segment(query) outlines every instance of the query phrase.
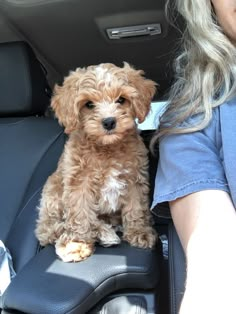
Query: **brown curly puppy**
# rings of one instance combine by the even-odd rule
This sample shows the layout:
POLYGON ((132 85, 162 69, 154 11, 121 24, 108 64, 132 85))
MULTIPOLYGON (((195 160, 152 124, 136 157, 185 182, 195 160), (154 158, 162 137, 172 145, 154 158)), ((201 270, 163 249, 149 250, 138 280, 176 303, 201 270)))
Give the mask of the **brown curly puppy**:
POLYGON ((41 245, 55 244, 57 253, 64 262, 83 260, 93 253, 94 245, 97 241, 106 247, 121 242, 113 227, 120 221, 115 218, 119 216, 123 226, 123 239, 127 241, 132 245, 143 248, 152 248, 156 241, 156 234, 151 226, 148 195, 148 160, 147 151, 137 130, 135 121, 137 117, 140 123, 144 120, 149 111, 152 98, 155 92, 155 83, 142 77, 143 72, 133 69, 129 64, 125 63, 123 68, 108 63, 78 69, 65 78, 63 86, 56 86, 51 105, 69 137, 59 162, 57 170, 48 179, 43 190, 36 230, 36 235, 41 245))

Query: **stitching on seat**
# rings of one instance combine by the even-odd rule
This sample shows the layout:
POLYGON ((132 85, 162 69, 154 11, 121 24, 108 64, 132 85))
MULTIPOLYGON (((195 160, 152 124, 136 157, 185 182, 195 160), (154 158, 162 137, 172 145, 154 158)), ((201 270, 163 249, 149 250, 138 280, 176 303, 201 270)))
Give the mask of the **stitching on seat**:
MULTIPOLYGON (((21 120, 9 123, 0 123, 0 127, 7 127, 11 125, 16 125, 21 123, 30 117, 17 117, 21 120)), ((1 119, 4 118, 2 119, 7 118, 5 119, 11 118, 15 118, 13 117, 1 117, 1 119)))
POLYGON ((25 99, 32 103, 33 99, 32 94, 32 88, 30 91, 29 85, 29 81, 31 84, 31 88, 33 84, 31 79, 32 77, 31 73, 31 69, 29 65, 30 60, 29 55, 29 54, 26 47, 25 48, 24 46, 22 55, 25 62, 25 70, 27 71, 23 71, 25 78, 25 79, 28 84, 26 84, 26 92, 28 97, 25 99), (26 57, 26 53, 28 53, 28 58, 26 57))
MULTIPOLYGON (((17 223, 18 220, 21 216, 25 209, 35 196, 41 191, 42 191, 43 186, 40 186, 31 196, 28 200, 24 206, 19 212, 16 217, 13 224, 12 223, 11 229, 14 228, 17 223)), ((8 236, 7 237, 8 239, 8 236)))
POLYGON ((51 148, 60 137, 62 135, 64 135, 63 131, 60 131, 57 135, 51 142, 48 147, 43 154, 39 160, 32 174, 30 179, 29 180, 28 185, 25 191, 24 195, 22 199, 22 204, 23 204, 28 191, 29 187, 31 183, 35 173, 39 167, 41 163, 45 156, 51 148))
POLYGON ((22 212, 34 195, 38 193, 39 189, 42 189, 42 186, 33 193, 29 199, 29 200, 26 201, 25 205, 23 205, 25 201, 25 198, 27 194, 30 184, 32 181, 32 179, 40 164, 43 159, 47 153, 53 145, 59 138, 62 134, 63 136, 63 131, 61 131, 53 140, 49 145, 39 160, 30 178, 26 188, 25 191, 24 196, 23 194, 22 200, 19 206, 19 208, 23 207, 22 208, 16 215, 14 219, 14 221, 9 230, 7 234, 6 239, 8 239, 9 235, 11 230, 15 225, 22 212))

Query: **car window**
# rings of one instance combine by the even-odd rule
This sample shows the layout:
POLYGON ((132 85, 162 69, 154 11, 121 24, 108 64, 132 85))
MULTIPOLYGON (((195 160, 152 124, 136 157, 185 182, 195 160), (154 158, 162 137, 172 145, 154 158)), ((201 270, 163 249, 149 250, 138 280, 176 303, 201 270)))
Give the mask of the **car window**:
POLYGON ((138 128, 141 130, 154 130, 158 127, 159 119, 160 116, 165 109, 167 102, 163 101, 164 102, 152 102, 150 112, 146 118, 143 123, 138 124, 138 128))

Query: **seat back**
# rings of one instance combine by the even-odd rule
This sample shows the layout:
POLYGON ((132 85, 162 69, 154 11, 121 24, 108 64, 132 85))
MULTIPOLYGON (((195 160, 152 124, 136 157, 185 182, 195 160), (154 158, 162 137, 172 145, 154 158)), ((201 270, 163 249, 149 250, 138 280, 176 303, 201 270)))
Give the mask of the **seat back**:
POLYGON ((49 103, 49 98, 47 94, 48 86, 43 70, 30 47, 26 44, 21 42, 13 42, 15 43, 0 44, 0 84, 1 88, 0 97, 0 238, 11 252, 15 270, 18 271, 34 256, 38 249, 38 243, 34 235, 35 222, 37 215, 37 207, 40 197, 42 188, 48 176, 55 170, 64 145, 65 137, 62 129, 55 120, 43 116, 45 110, 49 103))

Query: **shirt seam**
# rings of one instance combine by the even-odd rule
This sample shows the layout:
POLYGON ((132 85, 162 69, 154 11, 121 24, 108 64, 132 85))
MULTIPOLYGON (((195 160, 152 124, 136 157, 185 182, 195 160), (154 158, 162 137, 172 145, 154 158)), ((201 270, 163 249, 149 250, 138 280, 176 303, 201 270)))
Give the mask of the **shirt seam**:
POLYGON ((163 198, 170 195, 177 194, 179 192, 183 191, 183 190, 188 188, 194 185, 201 184, 209 183, 213 183, 220 184, 222 186, 228 186, 228 185, 225 181, 217 179, 209 179, 205 180, 200 180, 191 182, 187 184, 186 184, 180 188, 177 189, 168 193, 158 196, 163 198))

